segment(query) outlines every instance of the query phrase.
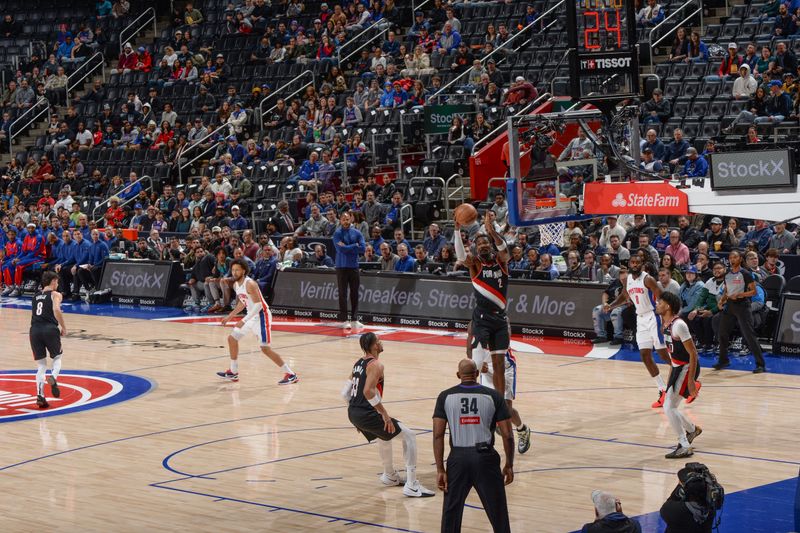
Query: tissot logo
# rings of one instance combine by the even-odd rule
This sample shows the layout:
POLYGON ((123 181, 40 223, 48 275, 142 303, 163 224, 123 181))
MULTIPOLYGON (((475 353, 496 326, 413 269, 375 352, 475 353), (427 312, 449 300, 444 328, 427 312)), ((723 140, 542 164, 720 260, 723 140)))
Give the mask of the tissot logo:
POLYGON ((631 57, 618 57, 616 58, 594 58, 581 61, 581 68, 584 70, 597 70, 621 68, 629 68, 631 65, 631 57))

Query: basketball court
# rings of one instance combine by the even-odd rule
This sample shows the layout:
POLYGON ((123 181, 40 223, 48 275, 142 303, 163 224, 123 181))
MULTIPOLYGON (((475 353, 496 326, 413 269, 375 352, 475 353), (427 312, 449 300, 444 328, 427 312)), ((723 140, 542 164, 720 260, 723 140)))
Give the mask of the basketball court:
MULTIPOLYGON (((301 377, 299 384, 278 387, 279 370, 258 352, 256 342, 243 341, 239 383, 220 382, 214 373, 227 366, 226 329, 215 324, 216 318, 186 316, 179 311, 128 309, 115 305, 66 305, 69 336, 64 339, 65 358, 61 400, 48 399, 53 407, 40 413, 33 402, 33 365, 28 348, 29 302, 8 299, 0 310, 6 342, 0 359, 0 421, 4 436, 0 441, 0 510, 4 531, 34 531, 52 527, 67 531, 193 530, 198 531, 438 531, 442 498, 408 499, 399 487, 384 488, 377 479, 381 469, 375 444, 368 444, 350 425, 338 391, 359 353, 357 338, 325 324, 280 319, 274 329, 274 346, 301 377), (103 389, 91 380, 112 384, 103 389)), ((515 460, 516 481, 508 489, 512 531, 573 532, 594 517, 590 493, 599 487, 620 497, 627 515, 643 516, 646 531, 657 531, 657 511, 676 483, 676 472, 684 463, 662 458, 675 445, 664 411, 649 408, 656 391, 635 353, 560 341, 514 337, 519 366, 517 407, 534 430, 532 450, 515 460)), ((727 490, 721 531, 793 531, 800 431, 793 413, 800 384, 800 360, 768 358, 770 373, 754 377, 745 367, 752 361, 735 362, 732 370, 714 374, 704 367, 701 397, 687 409, 691 419, 704 428, 693 459, 707 464, 727 490)), ((435 487, 430 417, 437 393, 456 383, 455 368, 463 353, 463 333, 409 328, 369 328, 384 336, 386 375, 385 407, 417 433, 420 452, 417 472, 424 486, 435 487)), ((465 510, 465 531, 488 531, 488 522, 473 492, 465 510)), ((401 450, 395 447, 395 463, 402 465, 401 450)))

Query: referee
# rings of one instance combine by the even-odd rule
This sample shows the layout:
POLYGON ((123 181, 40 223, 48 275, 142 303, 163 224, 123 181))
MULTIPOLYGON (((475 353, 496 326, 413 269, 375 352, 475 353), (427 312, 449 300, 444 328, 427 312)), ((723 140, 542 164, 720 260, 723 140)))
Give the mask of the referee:
POLYGON ((511 429, 509 412, 503 397, 497 392, 477 383, 478 370, 473 360, 464 359, 459 362, 458 374, 461 384, 444 391, 438 396, 433 416, 433 438, 438 487, 445 492, 441 529, 442 533, 460 532, 465 501, 472 487, 476 489, 495 533, 510 533, 510 526, 504 485, 510 484, 513 480, 514 442, 511 429), (494 447, 494 432, 497 425, 502 436, 506 462, 501 472, 500 457, 494 447), (447 459, 447 469, 444 465, 444 431, 449 424, 451 451, 447 459))
POLYGON ((336 251, 335 266, 337 277, 339 301, 339 318, 343 323, 344 329, 363 328, 357 317, 360 283, 358 258, 365 253, 365 242, 362 233, 351 226, 352 219, 350 212, 343 212, 340 217, 340 226, 333 234, 333 240, 336 251), (347 317, 347 302, 348 290, 351 307, 351 322, 347 317))

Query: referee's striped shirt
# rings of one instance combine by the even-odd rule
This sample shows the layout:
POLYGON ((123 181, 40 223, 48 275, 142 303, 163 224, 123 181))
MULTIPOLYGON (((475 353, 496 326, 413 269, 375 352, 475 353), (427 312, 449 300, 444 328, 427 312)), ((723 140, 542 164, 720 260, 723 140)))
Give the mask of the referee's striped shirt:
POLYGON ((497 422, 509 419, 510 415, 507 405, 499 393, 492 389, 478 384, 471 385, 459 384, 440 393, 437 399, 433 417, 447 420, 450 432, 450 447, 469 448, 474 448, 477 443, 489 443, 494 444, 494 431, 497 422))

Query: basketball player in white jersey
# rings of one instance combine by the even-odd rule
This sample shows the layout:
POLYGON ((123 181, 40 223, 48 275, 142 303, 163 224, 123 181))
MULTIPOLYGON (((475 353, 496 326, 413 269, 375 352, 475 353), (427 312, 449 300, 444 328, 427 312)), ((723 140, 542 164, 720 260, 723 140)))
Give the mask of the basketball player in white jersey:
POLYGON ((623 280, 623 289, 613 302, 604 306, 603 313, 609 313, 614 309, 631 301, 635 307, 637 323, 636 341, 638 345, 642 361, 657 385, 659 392, 659 399, 652 404, 652 408, 661 408, 664 401, 666 386, 657 366, 653 359, 652 352, 654 348, 664 361, 669 361, 659 316, 655 312, 656 300, 661 296, 661 291, 653 277, 643 271, 641 258, 637 255, 632 255, 628 262, 629 273, 627 278, 623 280))
POLYGON ((284 361, 281 356, 270 347, 271 337, 271 313, 260 291, 258 284, 253 280, 247 277, 248 269, 247 263, 242 259, 235 259, 231 264, 231 272, 237 303, 232 312, 221 321, 223 326, 232 320, 243 310, 247 310, 247 315, 238 321, 228 339, 231 363, 229 368, 223 372, 216 372, 219 377, 231 381, 238 381, 238 364, 239 340, 248 333, 252 333, 259 338, 262 352, 284 371, 284 376, 277 384, 285 385, 297 382, 299 378, 284 361))
MULTIPOLYGON (((506 352, 504 360, 505 364, 504 380, 505 384, 504 398, 511 414, 511 422, 519 435, 518 444, 518 452, 524 455, 530 448, 530 440, 531 430, 522 420, 518 411, 512 405, 515 399, 516 389, 517 361, 509 346, 506 352)), ((485 349, 473 335, 472 330, 472 322, 470 322, 467 332, 467 342, 466 347, 467 357, 475 362, 479 372, 478 383, 494 390, 492 357, 489 350, 485 349)))
POLYGON ((675 450, 665 455, 666 458, 683 458, 693 455, 692 442, 702 433, 702 429, 687 419, 679 410, 681 400, 696 397, 698 389, 696 381, 700 371, 696 347, 687 324, 680 318, 681 298, 671 293, 663 292, 657 303, 656 311, 664 323, 664 333, 672 367, 668 382, 667 391, 664 403, 664 411, 679 441, 675 450))

